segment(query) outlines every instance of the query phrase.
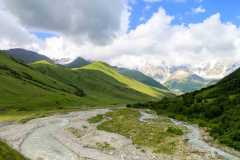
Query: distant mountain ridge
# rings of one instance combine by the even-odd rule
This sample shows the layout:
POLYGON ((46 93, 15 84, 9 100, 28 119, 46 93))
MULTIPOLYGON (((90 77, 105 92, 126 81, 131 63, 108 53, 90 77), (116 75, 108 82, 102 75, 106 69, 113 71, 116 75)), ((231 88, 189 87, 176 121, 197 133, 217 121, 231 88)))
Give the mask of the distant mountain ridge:
POLYGON ((82 67, 91 63, 90 61, 84 59, 84 58, 79 57, 77 58, 70 63, 64 65, 70 68, 78 68, 82 67))
POLYGON ((173 91, 178 91, 176 92, 184 93, 193 91, 198 90, 205 87, 213 84, 223 77, 228 75, 240 67, 240 62, 236 62, 216 63, 209 63, 197 66, 189 65, 170 65, 163 62, 162 64, 155 65, 150 63, 144 62, 146 63, 139 64, 135 69, 163 84, 168 88, 173 91), (181 80, 181 75, 176 75, 179 76, 177 79, 173 79, 173 76, 176 76, 175 73, 180 71, 184 71, 184 72, 189 74, 188 78, 184 77, 183 76, 181 80), (198 77, 202 78, 197 80, 192 78, 200 78, 198 77))
MULTIPOLYGON (((146 62, 139 64, 135 67, 132 68, 135 69, 153 78, 162 84, 166 82, 173 73, 177 70, 184 70, 197 75, 205 79, 220 79, 228 75, 240 67, 240 62, 235 61, 237 62, 228 62, 224 63, 220 62, 212 63, 208 63, 200 65, 193 65, 185 64, 181 65, 167 64, 164 62, 161 63, 156 65, 146 62)), ((124 66, 125 65, 117 64, 120 66, 124 66)))
POLYGON ((18 60, 27 64, 28 64, 32 63, 36 61, 45 60, 51 62, 52 60, 46 56, 40 54, 36 52, 31 51, 19 48, 14 48, 16 49, 10 49, 5 51, 5 53, 9 54, 9 55, 18 60))
MULTIPOLYGON (((23 49, 18 48, 14 49, 10 49, 5 52, 14 58, 24 63, 29 64, 36 62, 42 61, 46 61, 48 62, 57 64, 60 63, 60 64, 69 68, 80 68, 90 64, 92 63, 94 63, 81 57, 78 57, 71 62, 69 63, 65 63, 69 61, 69 59, 68 58, 56 59, 52 60, 49 58, 36 52, 31 51, 23 49)), ((145 75, 139 71, 127 69, 125 68, 126 69, 121 68, 123 69, 117 69, 119 73, 127 76, 145 84, 154 87, 165 90, 169 90, 166 87, 161 84, 150 77, 149 77, 145 75)))
MULTIPOLYGON (((132 70, 125 68, 114 67, 118 70, 119 73, 134 79, 147 85, 161 89, 166 90, 168 90, 168 88, 167 88, 152 78, 146 75, 141 72, 136 70, 132 70)), ((64 65, 70 68, 78 68, 83 67, 89 64, 93 63, 93 62, 83 59, 85 58, 78 57, 70 63, 64 65)))
POLYGON ((157 81, 150 77, 146 75, 139 71, 135 70, 133 70, 125 68, 117 68, 118 71, 122 74, 129 77, 137 80, 143 83, 151 86, 154 87, 165 90, 167 90, 169 89, 157 81))
MULTIPOLYGON (((194 91, 205 87, 213 84, 219 80, 205 77, 216 77, 222 77, 223 75, 231 73, 234 70, 240 65, 240 63, 236 63, 227 65, 218 63, 214 64, 207 64, 199 67, 195 67, 188 65, 171 66, 164 63, 157 66, 147 63, 135 69, 131 69, 123 68, 118 69, 118 72, 124 75, 134 79, 143 83, 150 86, 166 90, 169 89, 177 93, 185 93, 194 91)), ((92 62, 83 58, 79 57, 69 63, 65 63, 71 59, 65 58, 56 60, 52 60, 45 56, 28 50, 22 49, 16 48, 18 49, 11 49, 6 52, 16 59, 17 59, 27 64, 34 63, 32 62, 44 60, 48 61, 52 63, 65 62, 61 65, 71 68, 78 68, 83 67, 92 63, 92 62)))
POLYGON ((208 80, 201 77, 196 74, 192 73, 187 70, 176 70, 169 78, 164 84, 171 90, 175 92, 176 93, 180 93, 178 94, 191 92, 197 90, 198 90, 205 87, 209 84, 211 80, 208 80))

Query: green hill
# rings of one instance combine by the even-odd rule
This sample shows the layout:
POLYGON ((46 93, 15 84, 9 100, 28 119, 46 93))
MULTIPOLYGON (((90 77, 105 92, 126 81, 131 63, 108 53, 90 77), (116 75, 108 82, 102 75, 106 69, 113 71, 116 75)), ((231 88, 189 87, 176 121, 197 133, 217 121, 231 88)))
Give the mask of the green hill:
POLYGON ((72 68, 78 68, 82 67, 91 63, 91 62, 84 59, 80 57, 77 58, 72 62, 68 64, 64 65, 67 67, 72 68))
POLYGON ((27 64, 28 64, 32 63, 36 61, 45 60, 50 62, 53 61, 49 58, 45 56, 35 52, 19 48, 15 48, 15 49, 6 50, 5 53, 8 54, 17 60, 18 60, 27 64))
POLYGON ((0 52, 0 91, 1 95, 0 102, 0 121, 12 120, 25 118, 37 115, 37 116, 41 116, 47 112, 59 111, 63 111, 71 109, 78 109, 82 107, 90 107, 132 103, 156 100, 167 94, 168 93, 163 93, 153 88, 131 79, 120 74, 115 70, 106 64, 98 62, 89 65, 82 68, 74 69, 69 68, 59 65, 53 64, 44 60, 35 62, 29 66, 15 60, 3 52, 0 52))
POLYGON ((143 73, 136 70, 132 70, 125 68, 117 68, 119 72, 120 73, 131 78, 143 83, 150 86, 165 90, 169 90, 167 88, 152 78, 144 74, 143 73))
POLYGON ((0 102, 0 107, 1 111, 15 109, 20 110, 49 109, 49 108, 53 109, 59 106, 74 105, 85 102, 80 95, 74 94, 78 91, 81 92, 81 89, 77 89, 71 86, 65 84, 43 74, 33 69, 27 65, 18 62, 6 55, 0 52, 0 91, 1 95, 0 102))
POLYGON ((91 64, 81 68, 70 69, 59 65, 55 65, 42 61, 31 64, 31 66, 42 73, 47 75, 65 84, 75 87, 80 86, 83 90, 87 97, 94 99, 98 99, 100 104, 115 104, 131 102, 151 100, 155 99, 154 97, 158 98, 163 95, 159 91, 155 90, 136 81, 131 80, 121 75, 111 67, 105 64, 98 62, 91 64), (143 88, 143 91, 134 89, 123 83, 119 80, 119 76, 122 81, 126 81, 143 88), (147 92, 144 91, 146 88, 147 92))
POLYGON ((161 101, 157 102, 148 103, 140 105, 133 105, 136 107, 144 107, 151 108, 155 110, 159 113, 166 113, 178 119, 191 121, 195 123, 199 123, 199 125, 208 127, 211 135, 218 141, 236 149, 240 151, 240 86, 240 69, 239 69, 220 81, 216 84, 206 88, 197 91, 173 98, 163 98, 161 101))
MULTIPOLYGON (((30 66, 21 63, 2 53, 0 55, 0 82, 1 80, 0 89, 1 96, 0 103, 0 110, 8 110, 10 109, 15 110, 56 109, 62 107, 68 107, 90 105, 104 105, 129 103, 139 101, 153 100, 153 97, 161 96, 161 93, 153 89, 138 82, 128 80, 131 85, 137 87, 142 87, 142 93, 140 90, 136 90, 120 82, 115 78, 99 70, 92 70, 88 68, 72 70, 56 64, 52 64, 46 61, 40 61, 36 62, 30 66)), ((111 71, 110 67, 106 67, 105 69, 111 71)), ((119 75, 122 79, 124 82, 124 77, 119 75)))
POLYGON ((133 79, 129 78, 128 77, 121 74, 116 70, 107 64, 102 62, 96 62, 89 65, 85 66, 81 68, 80 69, 80 70, 85 69, 85 70, 98 71, 102 72, 118 81, 118 82, 123 84, 127 86, 127 88, 128 88, 132 89, 149 96, 153 97, 158 98, 164 95, 160 92, 152 87, 151 87, 133 79))
POLYGON ((28 159, 24 157, 19 153, 13 149, 5 143, 0 141, 0 160, 28 160, 28 159))

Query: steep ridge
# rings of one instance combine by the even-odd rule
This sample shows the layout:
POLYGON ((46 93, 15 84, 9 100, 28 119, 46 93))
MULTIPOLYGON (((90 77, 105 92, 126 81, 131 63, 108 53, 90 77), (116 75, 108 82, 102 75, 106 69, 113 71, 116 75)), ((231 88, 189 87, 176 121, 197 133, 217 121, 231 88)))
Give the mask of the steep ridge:
POLYGON ((117 68, 117 69, 119 72, 120 73, 124 75, 129 77, 130 78, 134 79, 147 85, 161 89, 166 90, 168 90, 168 88, 167 88, 157 81, 150 77, 146 75, 139 71, 135 70, 133 70, 125 68, 117 68))
POLYGON ((91 63, 90 61, 84 59, 84 58, 79 57, 77 58, 73 61, 70 63, 65 65, 66 67, 73 68, 78 68, 82 67, 91 63))
POLYGON ((158 98, 159 97, 163 96, 163 94, 156 89, 153 88, 144 84, 133 79, 131 79, 121 74, 116 70, 107 64, 102 62, 96 62, 89 65, 85 66, 81 68, 80 69, 99 71, 104 73, 109 76, 115 79, 119 82, 127 86, 127 87, 149 96, 158 98))
POLYGON ((18 60, 27 64, 32 63, 36 61, 45 60, 51 62, 49 61, 53 61, 51 59, 46 56, 39 54, 39 53, 28 50, 23 49, 19 48, 14 48, 16 49, 10 49, 5 51, 6 54, 8 54, 17 60, 18 60))

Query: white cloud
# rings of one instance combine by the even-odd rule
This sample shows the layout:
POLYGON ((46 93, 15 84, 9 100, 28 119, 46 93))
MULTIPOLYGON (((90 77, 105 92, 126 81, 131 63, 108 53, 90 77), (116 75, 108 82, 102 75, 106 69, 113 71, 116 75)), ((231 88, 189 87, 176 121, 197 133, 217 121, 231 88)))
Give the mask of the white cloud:
POLYGON ((27 28, 43 31, 49 31, 58 32, 64 36, 72 39, 79 43, 88 40, 96 44, 105 44, 111 41, 115 37, 123 32, 127 32, 128 22, 128 15, 129 17, 127 0, 111 0, 111 2, 108 0, 90 0, 92 1, 84 0, 69 0, 60 2, 57 0, 24 0, 24 2, 17 0, 4 0, 4 2, 10 11, 20 20, 23 25, 29 27, 27 28))
POLYGON ((147 61, 155 65, 163 63, 163 61, 171 65, 184 64, 196 64, 196 65, 210 62, 240 59, 240 29, 230 23, 223 23, 220 19, 220 14, 216 14, 197 24, 190 24, 186 26, 182 25, 172 25, 171 23, 174 17, 167 15, 164 9, 160 9, 153 17, 143 24, 142 24, 135 29, 115 39, 112 44, 104 46, 98 46, 88 43, 80 46, 72 43, 70 41, 60 37, 48 39, 48 44, 45 48, 45 53, 53 53, 52 57, 57 56, 61 53, 66 57, 69 56, 73 57, 82 56, 89 59, 97 59, 104 60, 113 64, 120 64, 124 66, 130 66, 132 67, 144 64, 139 61, 145 62, 147 61), (55 46, 58 50, 53 51, 50 46, 55 46), (60 47, 57 45, 61 44, 60 47))
POLYGON ((10 13, 7 10, 3 4, 1 0, 0 2, 0 36, 0 41, 1 49, 3 49, 11 47, 18 47, 22 46, 23 47, 27 47, 31 48, 35 45, 31 44, 37 41, 37 40, 35 36, 28 32, 24 27, 20 25, 17 19, 10 13))
POLYGON ((206 63, 210 61, 224 61, 227 59, 240 59, 240 29, 230 23, 223 23, 220 19, 220 14, 216 14, 208 18, 201 23, 191 24, 187 26, 179 25, 171 25, 172 17, 168 17, 162 8, 145 24, 141 25, 124 37, 115 42, 114 53, 119 52, 121 59, 115 58, 111 62, 126 65, 127 65, 128 55, 138 57, 142 57, 142 59, 148 59, 150 63, 154 61, 160 63, 164 61, 170 64, 193 64, 206 63))
POLYGON ((205 13, 206 11, 206 9, 201 6, 200 6, 196 8, 191 9, 193 10, 191 11, 196 14, 205 13))
MULTIPOLYGON (((160 8, 151 18, 139 26, 135 29, 128 32, 123 32, 113 39, 112 43, 107 44, 103 46, 92 43, 92 40, 88 39, 83 43, 76 43, 73 39, 61 34, 57 37, 48 38, 44 41, 41 41, 29 33, 28 29, 19 23, 17 18, 16 18, 6 10, 0 12, 0 26, 1 24, 0 33, 0 46, 17 47, 21 47, 33 49, 53 58, 73 57, 81 56, 88 59, 94 59, 103 60, 113 64, 117 64, 134 68, 141 66, 147 63, 157 66, 165 63, 171 65, 178 65, 183 64, 198 65, 205 64, 209 62, 219 62, 240 60, 240 28, 231 23, 225 23, 221 21, 220 14, 216 14, 209 17, 202 22, 194 24, 184 25, 174 25, 171 23, 174 17, 168 15, 164 9, 160 8), (9 45, 3 45, 8 41, 9 45)), ((119 20, 120 25, 127 26, 128 20, 129 12, 125 12, 125 16, 119 20)), ((82 31, 84 36, 86 32, 82 31)), ((91 15, 87 18, 91 19, 91 15)))

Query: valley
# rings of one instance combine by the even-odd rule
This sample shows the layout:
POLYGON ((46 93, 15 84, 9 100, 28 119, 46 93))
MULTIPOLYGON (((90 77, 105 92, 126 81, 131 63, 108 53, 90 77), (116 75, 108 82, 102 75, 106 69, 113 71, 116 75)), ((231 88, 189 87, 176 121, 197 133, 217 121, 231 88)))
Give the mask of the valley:
POLYGON ((226 0, 217 1, 211 0, 82 0, 0 0, 0 160, 240 160, 240 5, 240 1, 230 2, 226 0))
POLYGON ((178 70, 171 76, 171 80, 163 85, 154 79, 136 70, 115 67, 100 61, 87 61, 79 57, 70 64, 60 65, 49 59, 34 52, 18 49, 12 51, 11 55, 3 51, 0 55, 0 90, 2 98, 0 100, 0 138, 4 148, 0 153, 0 159, 7 154, 13 156, 12 159, 24 160, 28 158, 32 160, 77 160, 81 159, 86 160, 120 160, 124 159, 129 160, 237 160, 239 156, 238 123, 232 122, 237 119, 239 90, 239 69, 221 80, 213 83, 208 87, 202 88, 210 82, 197 75, 189 73, 185 70, 178 70), (178 96, 171 92, 178 87, 180 92, 191 92, 178 96), (232 113, 232 117, 225 121, 228 112, 232 113), (222 93, 228 96, 223 98, 222 93), (221 107, 216 108, 217 104, 221 107))

